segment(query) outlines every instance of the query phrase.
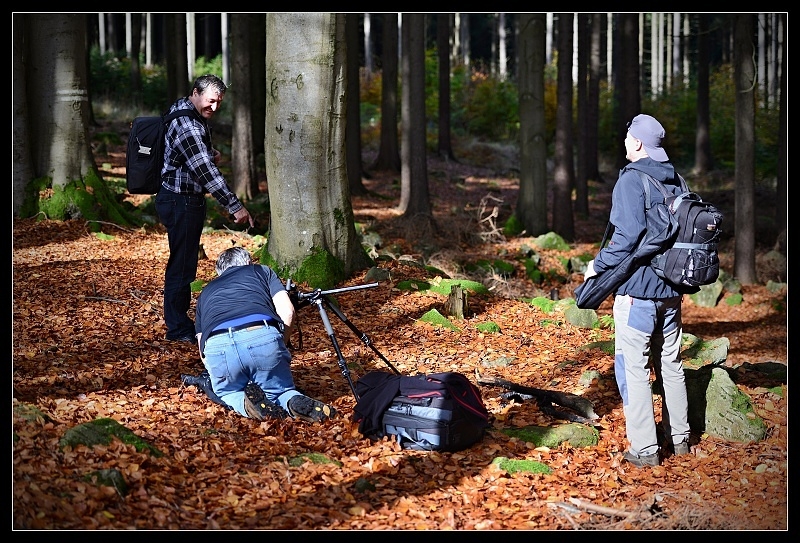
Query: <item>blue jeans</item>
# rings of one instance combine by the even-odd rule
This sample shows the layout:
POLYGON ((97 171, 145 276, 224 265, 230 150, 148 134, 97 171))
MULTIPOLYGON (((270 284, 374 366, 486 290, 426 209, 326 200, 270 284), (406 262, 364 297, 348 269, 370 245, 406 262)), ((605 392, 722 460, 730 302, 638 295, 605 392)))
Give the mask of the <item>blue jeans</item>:
POLYGON ((291 355, 285 345, 282 333, 275 327, 266 325, 255 330, 247 329, 234 332, 227 332, 209 337, 206 342, 203 362, 210 375, 213 390, 221 399, 238 413, 246 417, 248 416, 244 408, 245 395, 244 390, 249 381, 253 381, 263 389, 268 399, 286 409, 290 398, 301 393, 295 389, 290 367, 291 355))
POLYGON ((661 425, 668 439, 677 444, 688 440, 690 432, 688 421, 688 403, 684 372, 680 354, 682 332, 681 309, 682 296, 659 300, 640 299, 625 295, 616 295, 613 310, 615 326, 615 376, 622 399, 626 425, 626 430, 631 452, 638 456, 651 455, 659 451, 650 378, 649 357, 653 359, 654 372, 661 378, 663 386, 662 417, 661 425))
POLYGON ((187 315, 191 300, 191 283, 196 279, 199 245, 206 214, 206 199, 204 195, 191 195, 174 193, 162 187, 155 199, 155 207, 162 223, 166 227, 170 253, 165 273, 164 288, 164 318, 167 329, 166 338, 171 339, 195 335, 194 321, 187 315))

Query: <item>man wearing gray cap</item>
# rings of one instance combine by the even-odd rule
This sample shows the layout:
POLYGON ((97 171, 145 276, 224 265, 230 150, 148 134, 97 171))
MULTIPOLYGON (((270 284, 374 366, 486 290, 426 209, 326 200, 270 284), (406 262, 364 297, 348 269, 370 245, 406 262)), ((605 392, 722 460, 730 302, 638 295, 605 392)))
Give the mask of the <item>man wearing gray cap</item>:
MULTIPOLYGON (((622 458, 638 468, 660 465, 661 459, 671 454, 689 454, 688 399, 680 353, 682 333, 681 310, 682 295, 656 274, 646 261, 616 290, 613 309, 615 328, 615 376, 622 399, 629 447, 622 458), (664 440, 660 444, 656 425, 650 377, 651 360, 657 379, 663 383, 663 395, 661 425, 664 440)), ((639 114, 629 123, 624 143, 629 164, 623 168, 613 189, 610 219, 614 231, 607 246, 601 249, 587 267, 585 279, 615 267, 635 250, 646 229, 644 184, 635 170, 643 171, 663 183, 667 190, 675 194, 681 193, 680 181, 662 145, 665 134, 663 126, 652 116, 639 114)), ((664 196, 657 190, 650 190, 652 204, 664 196)))

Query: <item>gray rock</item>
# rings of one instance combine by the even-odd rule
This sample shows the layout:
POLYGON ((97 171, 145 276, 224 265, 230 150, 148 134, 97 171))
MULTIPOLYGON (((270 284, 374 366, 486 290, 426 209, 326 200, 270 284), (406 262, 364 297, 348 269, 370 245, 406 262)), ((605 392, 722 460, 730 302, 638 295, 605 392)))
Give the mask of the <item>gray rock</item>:
POLYGON ((685 369, 686 381, 689 404, 689 424, 693 432, 710 434, 724 440, 745 443, 760 441, 765 438, 767 429, 763 419, 754 412, 750 398, 741 391, 724 368, 708 365, 698 369, 685 369))
POLYGON ((710 285, 702 285, 700 291, 694 294, 690 295, 690 297, 695 304, 701 307, 715 307, 723 290, 723 283, 721 280, 717 280, 716 282, 710 285))
POLYGON ((598 327, 599 323, 599 319, 595 310, 589 309, 581 309, 574 305, 572 305, 565 308, 564 313, 565 319, 573 325, 582 328, 592 329, 598 327))

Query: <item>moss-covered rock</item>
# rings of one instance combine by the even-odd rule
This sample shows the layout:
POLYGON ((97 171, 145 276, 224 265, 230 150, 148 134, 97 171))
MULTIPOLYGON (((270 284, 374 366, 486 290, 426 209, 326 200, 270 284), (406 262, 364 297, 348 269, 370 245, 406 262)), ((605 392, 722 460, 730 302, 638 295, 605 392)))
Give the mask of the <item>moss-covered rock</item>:
POLYGON ((685 369, 687 391, 689 402, 689 423, 692 430, 699 433, 704 432, 728 441, 747 443, 763 440, 766 436, 767 428, 762 418, 755 413, 749 397, 741 391, 724 368, 707 365, 698 369, 685 369))
POLYGON ((95 445, 109 445, 114 436, 124 443, 133 445, 138 452, 149 451, 153 456, 162 457, 163 453, 117 421, 109 418, 102 418, 81 424, 67 430, 58 444, 63 448, 69 446, 85 445, 91 447, 95 445))
POLYGON ((571 324, 580 328, 589 329, 598 328, 600 323, 596 311, 591 309, 581 309, 576 306, 568 307, 564 312, 564 318, 571 324))
POLYGON ((444 316, 436 309, 431 309, 420 317, 419 321, 424 322, 456 331, 461 331, 459 327, 454 324, 444 316))
POLYGON ((599 349, 604 353, 613 356, 615 352, 615 344, 614 340, 607 340, 605 341, 599 341, 591 342, 587 344, 580 347, 581 350, 586 350, 599 349))
POLYGON ((505 434, 533 444, 537 447, 544 446, 553 449, 564 443, 569 442, 572 447, 581 448, 593 446, 599 443, 599 432, 594 428, 585 425, 574 423, 568 423, 550 427, 536 426, 528 426, 520 428, 509 428, 500 430, 505 434))
POLYGON ((552 249, 564 251, 570 250, 569 244, 559 235, 554 232, 550 232, 539 236, 534 239, 534 244, 541 249, 552 249))
POLYGON ((120 496, 124 497, 128 492, 128 485, 122 473, 116 469, 101 469, 84 475, 83 480, 90 483, 105 486, 113 487, 120 496))
POLYGON ((501 331, 500 326, 493 322, 484 322, 486 323, 481 323, 476 326, 477 330, 483 333, 500 333, 501 331))

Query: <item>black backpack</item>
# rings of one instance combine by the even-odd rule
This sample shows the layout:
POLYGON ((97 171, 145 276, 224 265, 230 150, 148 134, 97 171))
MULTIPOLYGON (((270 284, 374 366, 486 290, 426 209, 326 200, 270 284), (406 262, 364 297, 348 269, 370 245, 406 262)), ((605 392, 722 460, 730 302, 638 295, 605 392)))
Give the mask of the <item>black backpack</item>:
POLYGON ((636 170, 642 180, 645 190, 645 201, 649 203, 649 186, 651 182, 664 195, 664 204, 677 221, 678 230, 673 242, 667 245, 651 259, 650 265, 657 275, 670 283, 681 293, 690 294, 699 291, 701 286, 711 284, 717 281, 719 274, 719 258, 717 246, 722 231, 720 226, 724 216, 713 204, 703 201, 699 195, 690 191, 683 177, 676 173, 681 185, 681 192, 676 195, 670 194, 661 182, 643 172, 636 170))
MULTIPOLYGON (((640 175, 645 193, 645 212, 647 229, 635 251, 616 266, 589 278, 579 285, 574 292, 577 307, 583 309, 598 309, 605 299, 620 287, 640 265, 647 263, 652 267, 656 274, 672 284, 677 291, 683 294, 691 294, 699 291, 701 285, 715 283, 719 274, 719 262, 717 250, 717 242, 721 233, 719 226, 723 216, 716 207, 689 191, 684 179, 678 174, 682 192, 676 195, 669 194, 663 184, 641 171, 630 168, 640 175), (649 180, 657 187, 665 198, 651 206, 649 180)), ((601 250, 613 232, 614 226, 609 222, 600 246, 601 250)))
POLYGON ((165 129, 169 122, 179 116, 192 115, 192 110, 182 109, 159 116, 144 116, 135 118, 132 123, 126 151, 126 182, 128 194, 157 194, 161 186, 161 172, 164 162, 165 129))

